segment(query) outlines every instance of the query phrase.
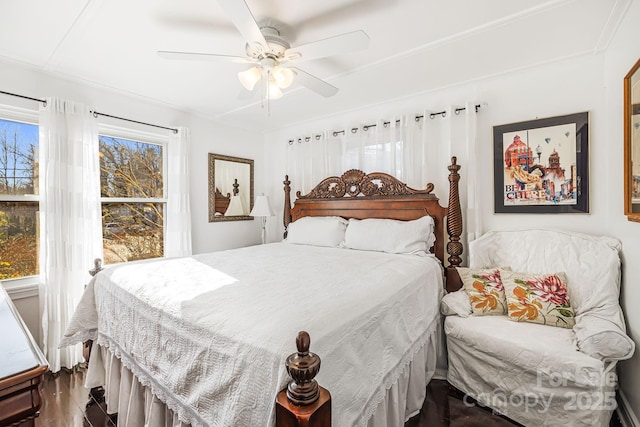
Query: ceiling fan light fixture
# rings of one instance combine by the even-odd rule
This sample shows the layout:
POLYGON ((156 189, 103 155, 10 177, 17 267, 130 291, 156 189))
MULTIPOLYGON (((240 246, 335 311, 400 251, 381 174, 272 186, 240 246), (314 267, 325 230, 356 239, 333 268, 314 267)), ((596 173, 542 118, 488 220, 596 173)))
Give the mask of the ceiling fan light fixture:
POLYGON ((249 69, 238 73, 238 77, 240 82, 247 90, 251 91, 255 88, 256 83, 260 81, 262 77, 262 72, 260 68, 256 66, 249 69))
POLYGON ((282 89, 288 88, 292 84, 295 74, 291 69, 282 67, 277 65, 272 71, 272 75, 277 86, 282 89))
POLYGON ((270 78, 267 87, 267 98, 270 100, 274 100, 282 98, 283 94, 282 90, 278 87, 273 78, 270 78))

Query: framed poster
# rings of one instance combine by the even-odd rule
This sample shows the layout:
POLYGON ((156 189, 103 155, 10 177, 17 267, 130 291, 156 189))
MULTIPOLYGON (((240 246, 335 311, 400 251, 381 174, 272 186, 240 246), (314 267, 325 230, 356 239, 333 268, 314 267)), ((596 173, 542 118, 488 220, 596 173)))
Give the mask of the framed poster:
POLYGON ((494 201, 496 213, 589 213, 588 186, 588 125, 589 117, 588 112, 494 126, 494 201))

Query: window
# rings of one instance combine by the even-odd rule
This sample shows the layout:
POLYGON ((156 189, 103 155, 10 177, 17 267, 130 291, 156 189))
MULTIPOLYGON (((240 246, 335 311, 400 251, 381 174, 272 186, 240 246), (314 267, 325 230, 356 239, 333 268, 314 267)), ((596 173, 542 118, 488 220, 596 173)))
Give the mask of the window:
POLYGON ((100 161, 100 181, 101 191, 104 262, 108 264, 159 257, 164 255, 164 213, 166 208, 165 187, 165 144, 104 135, 102 133, 99 137, 100 161))
MULTIPOLYGON (((39 208, 38 185, 38 155, 39 129, 36 124, 0 118, 0 280, 20 278, 39 274, 38 251, 39 228, 38 215, 39 208)), ((6 117, 5 110, 1 114, 6 117)))

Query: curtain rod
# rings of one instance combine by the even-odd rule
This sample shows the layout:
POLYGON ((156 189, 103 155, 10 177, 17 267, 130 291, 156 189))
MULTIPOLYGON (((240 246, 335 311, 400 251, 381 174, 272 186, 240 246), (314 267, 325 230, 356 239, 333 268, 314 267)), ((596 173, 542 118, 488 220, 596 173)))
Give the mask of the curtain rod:
MULTIPOLYGON (((437 116, 446 117, 446 111, 441 111, 439 112, 431 113, 428 115, 430 119, 434 119, 437 116)), ((455 108, 454 112, 457 116, 462 111, 466 111, 466 107, 458 107, 460 108, 455 108)), ((371 128, 377 126, 377 124, 371 124, 369 125, 364 125, 362 130, 367 131, 371 128)), ((341 134, 345 134, 345 129, 338 131, 333 131, 332 134, 335 137, 341 134)), ((425 117, 424 115, 416 115, 414 118, 416 122, 425 117)), ((481 107, 481 104, 476 104, 474 107, 476 114, 481 107)), ((317 134, 313 136, 316 140, 320 140, 322 136, 321 134, 317 134)), ((392 122, 386 121, 382 123, 385 128, 392 122)), ((287 141, 290 146, 297 140, 291 139, 287 141)), ((355 127, 351 128, 351 132, 356 133, 359 128, 355 127)), ((305 137, 304 140, 305 142, 309 142, 312 137, 305 137)), ((302 144, 303 138, 298 138, 297 142, 302 144)), ((396 120, 395 123, 400 123, 400 120, 396 120)))
POLYGON ((46 106, 48 101, 26 96, 12 93, 3 91, 0 91, 0 94, 2 94, 17 97, 24 99, 30 100, 42 103, 46 106))
MULTIPOLYGON (((157 125, 125 118, 102 113, 95 111, 90 111, 96 119, 99 116, 107 117, 139 124, 158 128, 172 131, 174 134, 178 134, 178 129, 157 125)), ((45 100, 22 95, 4 91, 0 91, 0 94, 8 95, 42 103, 45 107, 47 105, 47 101, 45 100)))
POLYGON ((95 111, 92 111, 93 116, 96 117, 101 116, 116 119, 130 122, 148 126, 154 127, 171 131, 175 134, 178 134, 178 129, 163 126, 134 120, 116 116, 103 113, 95 111))

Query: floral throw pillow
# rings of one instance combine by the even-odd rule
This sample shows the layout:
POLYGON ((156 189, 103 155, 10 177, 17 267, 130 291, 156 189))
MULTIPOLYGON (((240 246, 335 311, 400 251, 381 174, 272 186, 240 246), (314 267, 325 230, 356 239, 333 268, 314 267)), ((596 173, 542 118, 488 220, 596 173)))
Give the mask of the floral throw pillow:
POLYGON ((502 315, 507 313, 505 294, 500 272, 499 268, 487 269, 456 268, 459 274, 463 284, 463 288, 467 293, 471 302, 472 315, 476 316, 483 315, 502 315))
POLYGON ((569 296, 567 290, 565 273, 558 273, 546 275, 535 275, 502 270, 502 277, 505 289, 509 319, 514 321, 529 322, 567 328, 572 328, 575 324, 575 314, 570 304, 569 296))

